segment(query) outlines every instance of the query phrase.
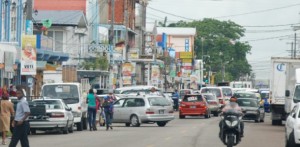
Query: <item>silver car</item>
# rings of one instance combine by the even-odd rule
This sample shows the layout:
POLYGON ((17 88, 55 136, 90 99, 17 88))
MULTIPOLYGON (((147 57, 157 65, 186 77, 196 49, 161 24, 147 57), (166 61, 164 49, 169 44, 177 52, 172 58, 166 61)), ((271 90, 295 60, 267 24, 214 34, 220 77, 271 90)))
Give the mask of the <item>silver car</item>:
POLYGON ((210 93, 203 93, 202 95, 206 100, 209 106, 209 109, 212 114, 214 114, 214 116, 218 116, 218 114, 220 110, 221 105, 220 105, 218 100, 216 96, 214 94, 210 93))
POLYGON ((161 127, 165 126, 168 122, 174 119, 173 108, 169 101, 165 98, 161 96, 152 95, 140 96, 126 95, 128 96, 123 96, 118 100, 114 103, 114 112, 113 123, 125 123, 126 126, 130 126, 139 127, 141 123, 157 123, 157 125, 161 127))
POLYGON ((40 107, 37 109, 29 116, 30 128, 31 133, 35 134, 37 129, 38 130, 44 130, 42 131, 51 130, 57 130, 62 131, 64 134, 73 133, 74 119, 71 109, 60 99, 35 99, 37 100, 33 100, 33 104, 40 107))

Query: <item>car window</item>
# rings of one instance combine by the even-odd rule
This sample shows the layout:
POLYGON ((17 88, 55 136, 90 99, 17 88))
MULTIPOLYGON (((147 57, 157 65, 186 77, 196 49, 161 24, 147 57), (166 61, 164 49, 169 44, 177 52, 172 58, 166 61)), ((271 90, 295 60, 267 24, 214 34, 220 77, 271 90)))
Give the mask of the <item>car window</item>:
POLYGON ((124 103, 125 99, 121 99, 119 100, 114 103, 114 107, 122 107, 124 103))
POLYGON ((220 89, 212 88, 205 88, 201 90, 201 93, 212 93, 216 95, 218 97, 222 97, 221 92, 221 90, 220 89))
POLYGON ((203 95, 203 97, 207 100, 216 100, 215 96, 211 95, 203 95))
POLYGON ((258 107, 258 102, 256 100, 252 99, 238 99, 237 102, 239 105, 239 106, 246 107, 258 107))
POLYGON ((166 98, 162 97, 152 97, 148 98, 148 99, 150 106, 170 106, 171 104, 170 103, 166 98))
POLYGON ((183 100, 185 102, 202 102, 203 100, 202 96, 200 95, 196 95, 192 96, 186 95, 183 100))
POLYGON ((222 91, 225 96, 232 96, 233 94, 231 89, 229 88, 222 88, 222 91))
POLYGON ((235 93, 234 96, 236 96, 238 98, 257 98, 255 94, 256 93, 235 93))
POLYGON ((34 101, 35 103, 39 105, 40 104, 42 104, 46 106, 46 109, 63 109, 63 106, 61 102, 56 100, 47 100, 43 101, 39 100, 38 101, 34 101))
POLYGON ((125 102, 124 107, 136 107, 135 99, 127 99, 125 102))

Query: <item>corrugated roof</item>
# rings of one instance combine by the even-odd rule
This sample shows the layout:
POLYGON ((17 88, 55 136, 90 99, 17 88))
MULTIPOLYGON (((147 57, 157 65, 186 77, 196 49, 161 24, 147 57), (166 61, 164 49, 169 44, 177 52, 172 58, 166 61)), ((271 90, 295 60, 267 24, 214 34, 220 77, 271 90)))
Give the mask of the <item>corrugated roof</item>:
POLYGON ((42 22, 42 20, 48 19, 52 20, 52 25, 69 25, 81 27, 85 27, 87 26, 87 22, 85 17, 83 11, 75 10, 39 10, 37 14, 38 15, 33 14, 33 17, 37 24, 42 22))
POLYGON ((157 27, 157 34, 167 33, 165 34, 169 35, 196 35, 196 28, 191 28, 175 27, 157 27))

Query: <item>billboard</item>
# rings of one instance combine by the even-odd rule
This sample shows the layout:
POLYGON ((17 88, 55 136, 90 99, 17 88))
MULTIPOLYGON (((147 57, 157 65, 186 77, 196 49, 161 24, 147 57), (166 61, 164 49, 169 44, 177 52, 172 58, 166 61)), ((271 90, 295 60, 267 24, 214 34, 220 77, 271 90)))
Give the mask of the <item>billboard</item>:
POLYGON ((36 55, 37 57, 36 50, 36 35, 23 35, 22 38, 22 43, 21 60, 21 75, 36 75, 36 55))

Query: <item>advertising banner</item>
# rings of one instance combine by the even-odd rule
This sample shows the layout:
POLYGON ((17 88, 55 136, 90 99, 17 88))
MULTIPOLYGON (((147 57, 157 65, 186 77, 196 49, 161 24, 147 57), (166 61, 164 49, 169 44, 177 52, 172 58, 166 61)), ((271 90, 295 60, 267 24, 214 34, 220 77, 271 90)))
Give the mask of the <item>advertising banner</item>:
POLYGON ((131 76, 124 76, 122 77, 123 81, 123 85, 131 85, 132 84, 131 80, 131 76))
POLYGON ((195 75, 190 75, 190 88, 193 89, 198 89, 198 77, 195 75))
POLYGON ((192 59, 193 58, 192 55, 193 57, 192 52, 180 52, 180 57, 181 59, 185 58, 188 59, 192 59))
POLYGON ((36 75, 36 40, 36 36, 34 35, 23 35, 22 38, 22 43, 21 60, 21 75, 36 75))
POLYGON ((151 70, 151 78, 152 84, 158 84, 159 83, 159 79, 160 73, 159 66, 157 65, 152 65, 151 70))
POLYGON ((122 66, 122 72, 123 76, 131 76, 132 72, 132 64, 130 63, 124 63, 122 66))

